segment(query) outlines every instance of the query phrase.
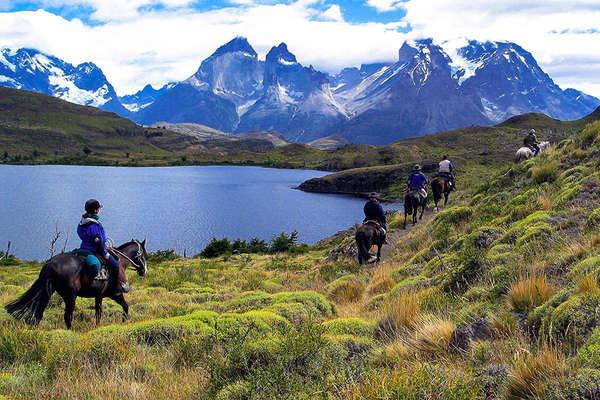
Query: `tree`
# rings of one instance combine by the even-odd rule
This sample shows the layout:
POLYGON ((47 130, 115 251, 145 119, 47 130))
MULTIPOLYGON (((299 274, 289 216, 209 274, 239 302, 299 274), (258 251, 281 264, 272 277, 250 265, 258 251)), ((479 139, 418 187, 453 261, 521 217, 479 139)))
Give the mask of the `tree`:
POLYGON ((281 252, 288 251, 292 246, 296 245, 298 238, 298 233, 295 229, 289 236, 284 232, 283 232, 278 236, 272 239, 271 246, 271 252, 281 252))

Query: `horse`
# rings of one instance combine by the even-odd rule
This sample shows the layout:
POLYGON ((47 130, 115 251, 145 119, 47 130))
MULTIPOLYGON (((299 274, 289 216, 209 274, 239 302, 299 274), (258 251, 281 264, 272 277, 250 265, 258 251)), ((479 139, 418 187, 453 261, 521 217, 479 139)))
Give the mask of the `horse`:
POLYGON ((440 199, 444 196, 444 206, 446 206, 450 192, 451 192, 452 188, 450 184, 450 180, 444 176, 440 175, 436 177, 431 181, 431 187, 433 194, 433 198, 435 205, 435 210, 438 211, 438 203, 440 199))
POLYGON ((421 196, 417 190, 411 190, 405 195, 404 206, 404 224, 403 228, 406 229, 406 225, 407 215, 412 214, 413 220, 413 225, 417 223, 418 208, 421 207, 421 212, 418 220, 422 219, 422 218, 426 204, 426 199, 421 196))
MULTIPOLYGON (((523 146, 517 150, 515 157, 515 163, 517 163, 530 158, 534 156, 534 151, 530 148, 526 146, 523 146)), ((542 152, 546 150, 550 147, 550 143, 547 141, 543 141, 539 143, 540 152, 542 152)))
MULTIPOLYGON (((62 253, 53 257, 45 263, 41 270, 38 278, 26 292, 17 299, 5 306, 6 311, 16 319, 22 319, 30 325, 37 326, 41 320, 52 295, 55 291, 63 298, 65 305, 64 319, 67 329, 71 329, 73 314, 77 297, 95 298, 95 313, 96 325, 99 324, 102 314, 102 299, 107 296, 123 307, 123 322, 129 318, 129 307, 121 292, 116 293, 110 283, 118 279, 111 279, 107 281, 94 280, 87 271, 87 264, 76 255, 62 253)), ((120 265, 118 280, 125 281, 125 271, 130 263, 140 276, 144 276, 148 271, 146 259, 146 239, 142 242, 132 239, 132 241, 123 244, 115 249, 109 249, 118 260, 120 265)))
POLYGON ((355 235, 355 238, 358 251, 358 257, 359 265, 369 261, 370 257, 369 249, 374 245, 377 245, 377 255, 376 262, 380 262, 381 250, 384 240, 384 236, 376 223, 369 221, 365 221, 358 229, 355 235))

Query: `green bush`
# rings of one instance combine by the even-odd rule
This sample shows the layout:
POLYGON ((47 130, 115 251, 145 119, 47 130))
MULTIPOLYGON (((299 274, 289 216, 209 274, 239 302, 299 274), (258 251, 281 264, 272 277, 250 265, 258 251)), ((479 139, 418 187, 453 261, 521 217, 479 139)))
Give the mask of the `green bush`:
POLYGON ((375 325, 372 321, 368 321, 360 318, 340 318, 327 321, 322 324, 324 331, 329 334, 337 335, 346 334, 350 335, 372 337, 375 329, 375 325))
POLYGON ((587 229, 594 229, 600 227, 600 208, 596 208, 591 212, 586 221, 585 225, 587 229))
POLYGON ((546 182, 552 182, 557 179, 558 171, 558 164, 555 162, 547 162, 542 165, 536 166, 531 169, 532 179, 534 183, 539 184, 546 182))
POLYGON ((600 256, 592 256, 581 261, 577 264, 568 272, 567 277, 569 280, 574 281, 589 274, 599 273, 600 267, 600 256))
POLYGON ((584 344, 579 350, 577 356, 582 365, 592 368, 600 369, 600 328, 596 327, 593 332, 584 344))
POLYGON ((174 249, 166 249, 164 250, 158 250, 154 252, 148 253, 146 258, 148 262, 159 263, 166 261, 171 261, 181 257, 177 254, 176 254, 174 249))
POLYGON ((594 121, 586 126, 582 132, 576 137, 577 144, 582 148, 585 149, 589 147, 598 141, 600 137, 600 121, 594 121))
POLYGON ((233 249, 231 244, 228 238, 224 238, 219 240, 214 236, 213 238, 200 254, 203 257, 208 258, 212 258, 220 256, 226 254, 232 253, 233 249))

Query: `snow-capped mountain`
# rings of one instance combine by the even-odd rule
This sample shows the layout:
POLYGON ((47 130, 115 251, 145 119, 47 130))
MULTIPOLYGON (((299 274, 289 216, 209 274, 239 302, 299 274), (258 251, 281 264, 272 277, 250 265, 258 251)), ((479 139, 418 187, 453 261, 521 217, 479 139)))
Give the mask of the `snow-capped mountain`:
POLYGON ((134 94, 130 95, 120 96, 119 99, 122 105, 128 110, 132 112, 136 112, 152 104, 167 90, 176 86, 178 82, 169 82, 159 89, 154 89, 150 84, 146 85, 143 89, 134 94))
POLYGON ((400 49, 397 63, 382 66, 359 82, 341 87, 335 91, 335 97, 353 114, 353 118, 336 127, 336 131, 352 142, 375 144, 387 144, 401 139, 474 124, 488 124, 489 120, 483 114, 481 103, 476 96, 462 91, 451 75, 450 59, 440 46, 435 45, 430 39, 404 43, 400 49))
POLYGON ((126 116, 129 112, 121 105, 113 87, 108 81, 100 68, 90 62, 85 63, 75 66, 56 57, 31 49, 23 48, 16 50, 5 48, 0 50, 0 85, 18 89, 27 90, 48 94, 77 104, 94 106, 126 116))
POLYGON ((245 38, 238 37, 219 48, 209 57, 202 62, 197 72, 187 79, 168 90, 155 102, 142 110, 133 118, 137 121, 146 124, 151 124, 158 121, 197 123, 227 132, 233 132, 239 123, 240 116, 258 99, 262 86, 264 63, 258 60, 257 54, 245 38))
POLYGON ((528 112, 539 112, 561 120, 576 119, 593 110, 599 104, 582 93, 571 89, 564 91, 541 69, 532 55, 516 44, 505 42, 484 42, 470 41, 466 46, 459 49, 453 58, 454 76, 464 90, 475 94, 481 99, 485 115, 493 122, 501 122, 512 116, 528 112), (591 106, 589 111, 584 110, 591 106))
POLYGON ((241 132, 251 130, 264 129, 280 131, 293 141, 309 141, 322 136, 334 123, 347 118, 345 110, 333 97, 329 85, 329 79, 326 74, 316 71, 312 66, 306 67, 302 66, 288 49, 284 42, 270 50, 266 57, 263 83, 264 89, 262 95, 247 111, 241 118, 237 131, 241 132))
POLYGON ((300 64, 284 43, 272 48, 264 61, 259 60, 257 54, 245 38, 238 37, 220 47, 209 57, 203 61, 195 74, 167 91, 158 99, 135 115, 134 119, 142 123, 151 124, 158 121, 199 123, 227 132, 244 132, 252 130, 275 130, 281 132, 290 139, 308 141, 324 135, 326 129, 346 117, 345 111, 332 96, 327 75, 300 64))
POLYGON ((492 42, 480 43, 471 40, 467 46, 457 49, 449 49, 450 56, 430 39, 405 42, 399 51, 399 61, 390 65, 377 65, 359 70, 345 69, 331 80, 335 83, 334 98, 352 113, 352 118, 337 127, 333 132, 338 132, 352 142, 375 144, 386 144, 407 137, 416 136, 475 124, 488 125, 500 122, 512 116, 529 112, 540 112, 562 120, 577 119, 591 112, 600 104, 600 100, 572 89, 562 90, 540 68, 532 55, 514 43, 492 42))

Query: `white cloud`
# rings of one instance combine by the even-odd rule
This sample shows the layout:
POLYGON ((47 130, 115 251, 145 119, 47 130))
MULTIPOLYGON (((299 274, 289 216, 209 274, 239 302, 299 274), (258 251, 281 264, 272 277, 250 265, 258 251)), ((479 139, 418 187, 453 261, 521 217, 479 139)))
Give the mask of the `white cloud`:
POLYGON ((403 1, 393 0, 368 0, 367 3, 369 6, 374 7, 377 11, 382 12, 386 12, 395 10, 401 8, 403 1))
POLYGON ((407 13, 404 19, 395 23, 346 23, 339 6, 334 4, 321 13, 312 7, 321 0, 304 0, 281 2, 266 0, 228 0, 236 6, 203 12, 190 9, 191 0, 54 0, 68 5, 87 4, 94 8, 94 17, 106 22, 90 27, 76 19, 69 21, 45 11, 0 13, 0 46, 19 47, 34 47, 74 63, 92 61, 99 65, 120 94, 132 93, 150 82, 156 87, 172 80, 183 80, 195 72, 201 62, 218 47, 236 36, 245 36, 263 59, 273 45, 285 42, 301 63, 332 73, 344 67, 379 61, 395 61, 398 50, 407 37, 432 37, 439 42, 463 38, 513 41, 532 53, 546 72, 562 87, 574 87, 600 98, 600 54, 597 50, 600 38, 600 13, 597 0, 574 0, 565 8, 563 0, 527 0, 517 3, 512 0, 473 0, 467 4, 445 0, 410 0, 406 2, 370 0, 369 4, 382 10, 387 7, 404 7, 407 13), (160 11, 148 11, 141 8, 160 4, 168 7, 160 11), (408 24, 414 29, 408 35, 397 31, 408 24))
MULTIPOLYGON (((245 36, 263 59, 272 46, 285 42, 301 63, 329 72, 338 72, 341 68, 367 62, 395 60, 405 36, 396 30, 399 24, 382 24, 378 23, 350 24, 340 19, 323 20, 323 15, 309 6, 318 0, 303 0, 289 4, 258 5, 201 12, 187 10, 148 12, 133 19, 121 19, 90 27, 75 19, 70 21, 42 10, 33 12, 0 13, 0 45, 11 47, 34 47, 74 63, 93 61, 101 68, 120 95, 137 91, 147 83, 159 86, 169 81, 185 79, 196 71, 201 61, 212 53, 216 48, 237 36, 245 36)), ((337 18, 335 7, 328 15, 337 18)))
POLYGON ((438 41, 466 38, 480 40, 512 41, 531 52, 542 68, 546 72, 563 88, 574 87, 600 97, 600 76, 597 72, 600 68, 600 54, 597 50, 600 43, 600 3, 596 0, 572 0, 566 8, 564 1, 548 0, 541 2, 537 0, 528 0, 517 2, 510 0, 499 0, 492 2, 485 0, 474 0, 467 2, 456 2, 444 0, 410 0, 403 4, 407 12, 405 20, 410 22, 414 35, 425 37, 432 37, 438 41))
POLYGON ((339 21, 343 21, 343 18, 340 7, 339 5, 333 5, 327 9, 322 15, 324 19, 326 19, 341 22, 339 21))

